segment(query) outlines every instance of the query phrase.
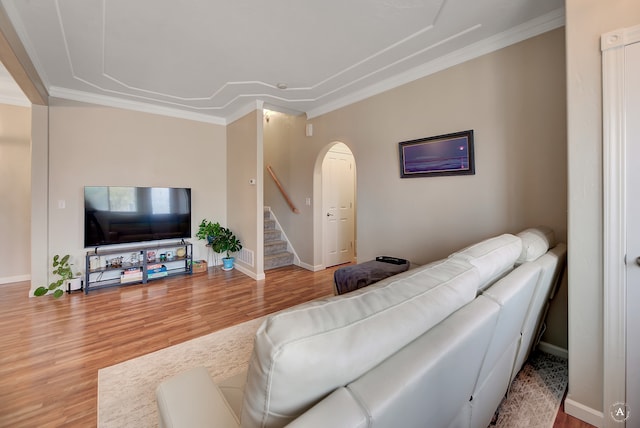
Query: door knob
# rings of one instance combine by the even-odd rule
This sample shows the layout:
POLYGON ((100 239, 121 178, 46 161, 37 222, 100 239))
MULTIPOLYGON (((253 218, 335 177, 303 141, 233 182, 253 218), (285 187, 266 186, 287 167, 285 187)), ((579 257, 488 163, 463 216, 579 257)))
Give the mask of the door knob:
POLYGON ((640 267, 640 257, 637 257, 636 260, 636 265, 637 263, 640 267))
POLYGON ((329 217, 334 215, 330 213, 327 213, 326 216, 329 217))

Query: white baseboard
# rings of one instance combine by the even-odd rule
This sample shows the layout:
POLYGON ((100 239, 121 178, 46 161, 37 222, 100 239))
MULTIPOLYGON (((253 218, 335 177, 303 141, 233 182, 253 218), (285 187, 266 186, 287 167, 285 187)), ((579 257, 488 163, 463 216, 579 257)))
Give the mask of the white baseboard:
POLYGON ((236 262, 234 268, 238 270, 244 274, 257 281, 265 279, 265 275, 263 271, 261 274, 256 274, 256 273, 248 269, 236 262))
POLYGON ((0 277, 0 284, 5 284, 17 282, 30 281, 31 277, 28 273, 24 275, 20 275, 8 277, 0 277))
POLYGON ((602 412, 593 409, 580 403, 572 400, 568 395, 564 403, 564 411, 568 414, 577 418, 594 426, 598 428, 602 428, 604 423, 604 417, 602 412))
POLYGON ((568 350, 546 342, 540 341, 538 345, 538 350, 563 358, 568 359, 568 350))
POLYGON ((315 272, 325 269, 324 265, 312 265, 305 263, 299 261, 298 263, 293 263, 296 265, 310 271, 315 272))

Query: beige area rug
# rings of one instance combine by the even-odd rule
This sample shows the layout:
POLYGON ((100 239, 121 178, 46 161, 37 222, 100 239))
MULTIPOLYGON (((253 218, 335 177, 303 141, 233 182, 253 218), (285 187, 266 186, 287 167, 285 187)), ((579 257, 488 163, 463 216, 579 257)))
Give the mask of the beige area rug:
POLYGON ((214 381, 223 380, 246 369, 252 351, 255 334, 264 318, 259 318, 154 352, 98 371, 98 406, 97 424, 98 428, 116 428, 131 427, 142 428, 159 426, 155 395, 155 388, 165 379, 191 368, 201 366, 207 367, 214 381))
POLYGON ((566 359, 538 351, 532 354, 514 380, 507 397, 502 402, 498 410, 495 426, 502 428, 552 428, 567 385, 568 379, 568 365, 566 359))

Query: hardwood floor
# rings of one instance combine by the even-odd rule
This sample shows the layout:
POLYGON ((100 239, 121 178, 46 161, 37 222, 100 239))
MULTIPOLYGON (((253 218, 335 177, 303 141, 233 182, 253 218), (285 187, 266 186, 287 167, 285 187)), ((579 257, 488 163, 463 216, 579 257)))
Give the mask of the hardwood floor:
MULTIPOLYGON (((332 294, 334 268, 315 273, 293 266, 267 271, 265 281, 256 282, 236 270, 228 272, 217 269, 187 277, 176 277, 139 285, 93 291, 88 296, 77 292, 56 300, 51 297, 31 298, 27 296, 30 284, 26 282, 0 285, 2 297, 0 319, 0 427, 91 427, 96 425, 97 373, 99 369, 181 342, 307 301, 332 294)), ((569 424, 571 417, 565 414, 562 426, 582 428, 590 425, 569 424)))

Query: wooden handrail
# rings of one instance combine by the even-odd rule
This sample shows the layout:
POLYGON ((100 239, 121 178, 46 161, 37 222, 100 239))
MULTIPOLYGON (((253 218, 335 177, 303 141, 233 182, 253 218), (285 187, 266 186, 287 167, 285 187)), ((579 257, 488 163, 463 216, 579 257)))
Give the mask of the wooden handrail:
POLYGON ((274 171, 273 170, 270 165, 266 167, 268 168, 267 169, 274 181, 283 196, 291 209, 294 213, 298 214, 299 210, 297 209, 293 203, 285 190, 276 176, 274 171))

